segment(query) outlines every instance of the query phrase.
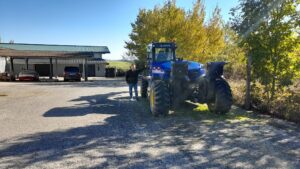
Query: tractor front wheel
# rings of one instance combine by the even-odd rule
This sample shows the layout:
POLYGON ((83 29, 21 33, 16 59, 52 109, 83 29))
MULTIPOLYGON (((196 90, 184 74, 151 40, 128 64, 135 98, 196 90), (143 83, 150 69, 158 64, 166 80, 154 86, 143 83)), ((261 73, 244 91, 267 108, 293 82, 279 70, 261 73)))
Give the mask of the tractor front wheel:
POLYGON ((169 92, 167 84, 163 81, 159 80, 155 80, 157 81, 153 81, 150 88, 150 97, 149 95, 150 103, 150 109, 153 115, 157 117, 157 116, 161 115, 166 116, 168 113, 170 105, 170 101, 169 92))
POLYGON ((217 79, 215 83, 215 97, 214 102, 210 103, 207 104, 210 111, 215 113, 226 114, 231 109, 232 103, 233 103, 231 90, 229 84, 223 79, 217 79))

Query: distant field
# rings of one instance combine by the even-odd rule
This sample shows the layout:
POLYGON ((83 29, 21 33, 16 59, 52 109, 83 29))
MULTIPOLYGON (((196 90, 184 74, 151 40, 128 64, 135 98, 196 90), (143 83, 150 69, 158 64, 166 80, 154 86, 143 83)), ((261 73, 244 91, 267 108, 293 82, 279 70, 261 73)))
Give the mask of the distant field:
POLYGON ((121 61, 108 61, 109 64, 108 67, 116 67, 116 68, 124 70, 128 70, 129 68, 132 63, 131 62, 121 61))

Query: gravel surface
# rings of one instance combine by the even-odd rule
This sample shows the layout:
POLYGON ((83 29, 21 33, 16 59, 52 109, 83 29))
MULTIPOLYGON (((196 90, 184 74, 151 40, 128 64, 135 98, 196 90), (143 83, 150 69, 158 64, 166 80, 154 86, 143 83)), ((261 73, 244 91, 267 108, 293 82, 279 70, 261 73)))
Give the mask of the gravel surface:
MULTIPOLYGON (((64 82, 22 83, 0 83, 0 168, 104 168, 219 168, 300 168, 300 127, 284 121, 264 117, 242 120, 230 120, 226 119, 214 121, 206 118, 196 119, 188 115, 178 115, 176 112, 165 118, 154 118, 149 112, 147 101, 143 100, 136 102, 129 101, 126 84, 122 80, 101 78, 90 82, 64 82)), ((235 107, 233 111, 245 112, 235 107)), ((186 111, 191 111, 189 106, 186 111)))

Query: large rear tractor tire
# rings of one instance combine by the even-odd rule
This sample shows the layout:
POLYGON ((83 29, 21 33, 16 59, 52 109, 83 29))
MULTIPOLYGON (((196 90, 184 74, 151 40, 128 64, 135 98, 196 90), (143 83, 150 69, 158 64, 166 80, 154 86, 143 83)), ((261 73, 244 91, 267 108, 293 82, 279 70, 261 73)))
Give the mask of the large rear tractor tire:
POLYGON ((160 115, 166 116, 168 114, 170 106, 170 99, 169 92, 167 84, 163 81, 159 80, 155 80, 157 81, 153 81, 150 88, 150 94, 149 98, 150 102, 150 109, 153 115, 156 117, 160 115))
POLYGON ((210 103, 207 104, 210 111, 215 113, 224 114, 228 113, 230 111, 232 104, 233 103, 231 90, 229 84, 223 79, 217 79, 215 83, 215 97, 214 102, 210 103))
POLYGON ((141 87, 141 97, 143 98, 147 98, 148 96, 148 81, 143 79, 142 78, 141 87))

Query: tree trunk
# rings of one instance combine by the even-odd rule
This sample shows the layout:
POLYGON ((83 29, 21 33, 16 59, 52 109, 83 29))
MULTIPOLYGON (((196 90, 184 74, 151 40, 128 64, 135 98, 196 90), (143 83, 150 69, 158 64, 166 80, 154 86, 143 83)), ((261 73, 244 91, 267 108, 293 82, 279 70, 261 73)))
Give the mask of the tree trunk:
POLYGON ((277 61, 274 65, 274 70, 272 75, 271 94, 270 100, 273 101, 275 93, 275 85, 277 70, 277 64, 278 66, 277 61))
POLYGON ((251 54, 249 54, 247 60, 247 72, 246 87, 245 105, 245 108, 249 110, 251 107, 251 66, 252 58, 251 54))

